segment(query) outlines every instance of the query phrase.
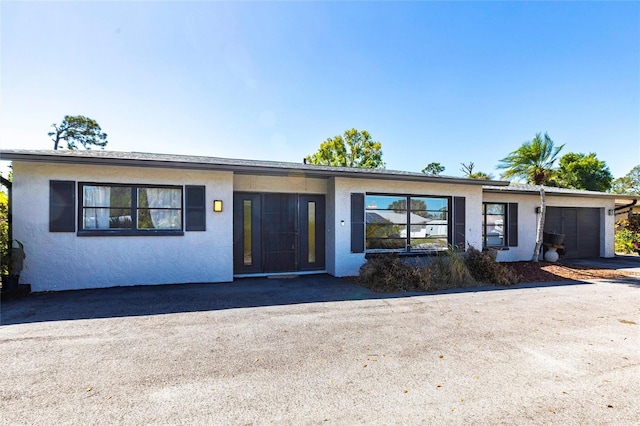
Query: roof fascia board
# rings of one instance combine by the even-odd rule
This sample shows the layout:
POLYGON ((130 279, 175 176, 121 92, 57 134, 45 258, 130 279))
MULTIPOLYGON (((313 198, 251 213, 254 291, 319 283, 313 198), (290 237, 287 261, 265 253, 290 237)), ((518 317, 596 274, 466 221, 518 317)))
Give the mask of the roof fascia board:
MULTIPOLYGON (((631 195, 615 194, 591 192, 587 193, 563 192, 558 192, 548 191, 548 187, 545 187, 545 196, 550 197, 568 197, 591 198, 599 198, 632 200, 640 197, 631 195)), ((523 195, 539 195, 539 191, 525 190, 502 189, 483 188, 484 193, 514 194, 523 195)))
POLYGON ((289 176, 301 176, 325 178, 336 177, 383 180, 411 181, 448 184, 507 186, 510 182, 437 176, 419 176, 377 172, 373 169, 364 169, 360 171, 344 170, 313 170, 313 166, 299 167, 282 167, 262 165, 224 164, 217 163, 192 162, 151 159, 135 159, 104 157, 90 157, 34 153, 13 151, 0 151, 0 160, 11 160, 16 161, 111 166, 138 167, 202 170, 229 171, 239 174, 252 175, 289 176))

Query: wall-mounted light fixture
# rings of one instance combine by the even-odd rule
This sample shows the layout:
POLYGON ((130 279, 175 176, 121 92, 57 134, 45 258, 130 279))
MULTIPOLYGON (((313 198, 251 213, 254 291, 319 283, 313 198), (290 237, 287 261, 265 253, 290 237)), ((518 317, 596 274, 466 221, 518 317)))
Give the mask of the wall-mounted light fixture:
POLYGON ((536 207, 535 212, 537 213, 535 214, 540 214, 541 212, 541 207, 536 207))
POLYGON ((611 216, 613 216, 615 213, 614 209, 609 209, 608 211, 608 215, 611 216))
POLYGON ((221 200, 214 200, 213 205, 213 211, 216 212, 222 212, 223 210, 223 201, 221 200))
POLYGON ((343 226, 345 225, 345 221, 343 220, 341 220, 340 225, 343 226))

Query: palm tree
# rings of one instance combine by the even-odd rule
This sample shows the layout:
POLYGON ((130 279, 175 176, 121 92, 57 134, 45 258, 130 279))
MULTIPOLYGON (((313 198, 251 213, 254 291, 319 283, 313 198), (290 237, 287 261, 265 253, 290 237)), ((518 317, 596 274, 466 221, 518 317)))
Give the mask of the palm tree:
POLYGON ((557 159, 558 154, 564 146, 564 144, 556 147, 546 132, 543 139, 541 133, 537 133, 531 141, 524 142, 521 147, 512 152, 506 157, 502 159, 497 167, 499 169, 506 169, 503 178, 510 178, 515 177, 524 179, 528 183, 538 185, 543 185, 548 183, 554 172, 554 164, 557 159))
POLYGON ((532 258, 532 262, 537 262, 542 244, 542 239, 546 214, 546 202, 544 188, 544 184, 549 182, 555 171, 554 164, 560 151, 564 146, 564 144, 556 147, 546 132, 543 140, 541 133, 537 133, 531 141, 524 142, 521 147, 509 154, 508 156, 501 160, 497 168, 506 170, 502 177, 507 178, 515 177, 524 179, 531 184, 540 185, 541 210, 538 221, 536 237, 536 242, 532 258))

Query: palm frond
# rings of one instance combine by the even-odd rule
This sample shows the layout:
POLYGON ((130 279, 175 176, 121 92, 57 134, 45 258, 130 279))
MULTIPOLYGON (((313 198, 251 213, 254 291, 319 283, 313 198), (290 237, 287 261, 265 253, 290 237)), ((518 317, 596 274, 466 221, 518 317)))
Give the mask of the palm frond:
POLYGON ((546 183, 552 176, 554 172, 554 165, 557 160, 557 156, 565 145, 555 146, 553 141, 546 132, 543 137, 541 133, 537 133, 531 141, 526 141, 517 149, 501 160, 497 168, 506 170, 502 175, 503 178, 519 178, 524 179, 528 183, 541 185, 546 183))

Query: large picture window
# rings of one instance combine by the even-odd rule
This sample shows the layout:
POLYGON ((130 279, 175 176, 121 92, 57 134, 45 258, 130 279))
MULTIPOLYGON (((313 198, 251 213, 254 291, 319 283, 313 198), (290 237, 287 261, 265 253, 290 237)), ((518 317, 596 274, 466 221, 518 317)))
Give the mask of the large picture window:
POLYGON ((79 228, 81 232, 89 233, 142 234, 165 233, 181 233, 183 229, 183 187, 164 186, 119 185, 91 184, 80 184, 80 202, 79 228))
POLYGON ((368 194, 365 198, 366 251, 436 251, 445 250, 450 243, 449 221, 450 199, 445 197, 436 197, 393 195, 372 195, 368 194))

